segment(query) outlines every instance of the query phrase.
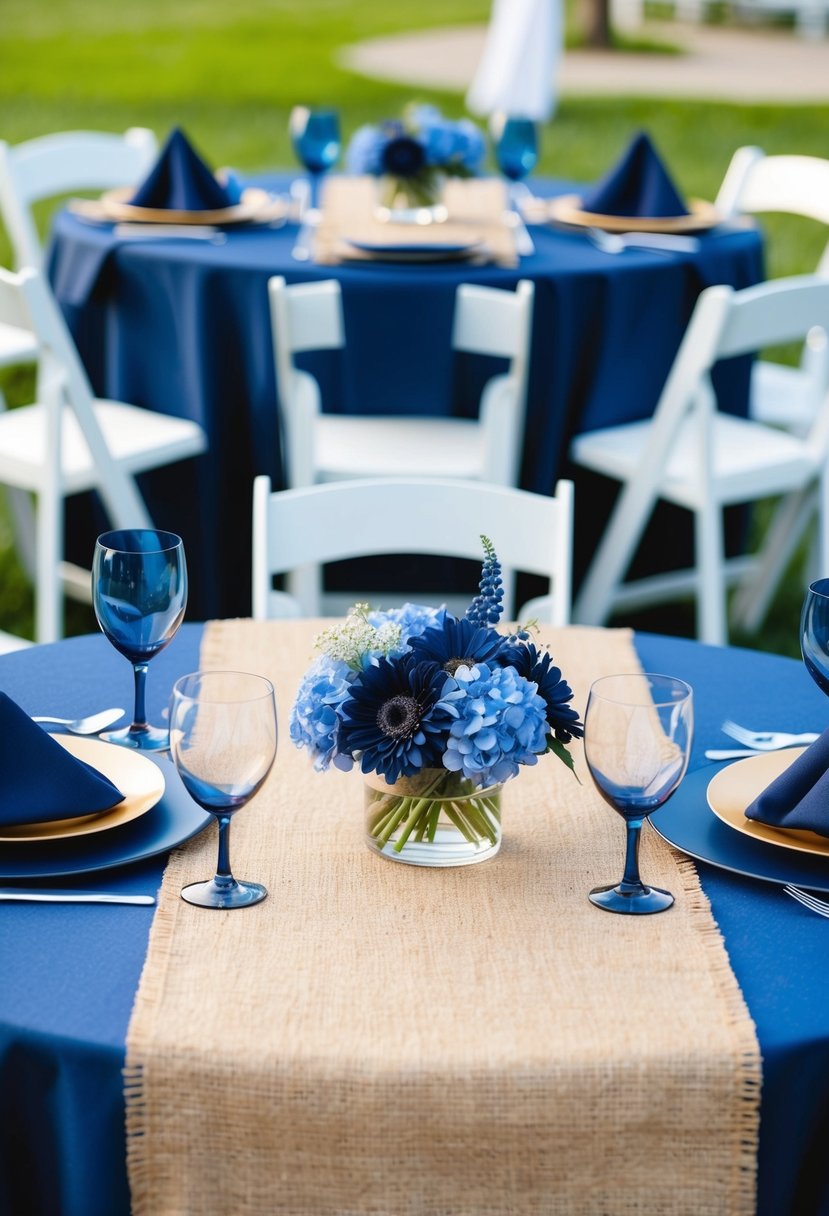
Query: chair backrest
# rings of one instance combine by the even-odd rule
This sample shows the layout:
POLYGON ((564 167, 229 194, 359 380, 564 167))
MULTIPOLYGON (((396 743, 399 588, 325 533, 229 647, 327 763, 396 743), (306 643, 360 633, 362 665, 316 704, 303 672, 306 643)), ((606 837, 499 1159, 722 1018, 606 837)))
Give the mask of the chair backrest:
POLYGON ((88 445, 98 477, 98 488, 114 521, 131 521, 117 526, 151 526, 146 506, 132 477, 113 459, 95 415, 93 395, 86 374, 59 308, 40 272, 28 267, 17 275, 0 269, 0 324, 12 325, 33 332, 38 345, 39 356, 38 393, 47 411, 51 429, 46 452, 55 471, 60 469, 61 413, 64 405, 72 409, 88 445))
MULTIPOLYGON (((826 330, 829 325, 829 281, 815 274, 773 280, 739 291, 725 285, 712 286, 701 293, 654 413, 654 422, 642 462, 642 470, 659 478, 684 418, 691 412, 696 413, 700 480, 709 479, 713 465, 713 454, 707 431, 717 403, 710 378, 711 367, 720 359, 756 352, 765 346, 803 339, 816 326, 826 330)), ((823 394, 823 403, 806 441, 818 453, 829 457, 829 394, 823 394)))
POLYGON ((76 190, 105 189, 137 183, 151 168, 157 153, 157 143, 152 130, 132 127, 123 134, 81 131, 63 132, 33 139, 13 146, 0 140, 0 211, 14 250, 17 267, 41 266, 42 248, 32 213, 32 203, 76 190))
MULTIPOLYGON (((800 216, 829 225, 829 159, 800 155, 765 155, 760 148, 745 146, 735 152, 717 196, 716 206, 723 214, 779 212, 800 216)), ((816 272, 829 277, 829 242, 816 272)))
MULTIPOLYGON (((426 554, 480 560, 482 556, 481 534, 490 538, 504 567, 546 577, 551 581, 550 621, 558 626, 569 622, 572 550, 572 483, 560 480, 554 497, 478 482, 424 478, 355 479, 272 493, 269 477, 260 475, 254 482, 253 531, 253 616, 258 619, 283 614, 280 595, 272 591, 272 578, 312 563, 386 554, 426 554)), ((315 604, 300 604, 305 615, 315 614, 315 604)), ((505 595, 505 614, 513 612, 505 595)))

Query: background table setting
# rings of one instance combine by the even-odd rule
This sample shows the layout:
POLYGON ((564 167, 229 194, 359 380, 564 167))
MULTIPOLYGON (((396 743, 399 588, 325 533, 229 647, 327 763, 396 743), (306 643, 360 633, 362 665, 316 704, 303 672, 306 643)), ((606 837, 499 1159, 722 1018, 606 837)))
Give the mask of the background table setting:
MULTIPOLYGON (((225 622, 184 626, 153 660, 147 687, 147 717, 161 724, 175 678, 201 667, 261 671, 276 687, 282 738, 272 777, 234 825, 234 873, 266 884, 270 897, 258 907, 225 913, 187 907, 178 892, 214 869, 215 836, 164 757, 147 760, 166 776, 163 799, 137 822, 68 841, 0 845, 2 885, 157 897, 159 907, 7 903, 0 952, 6 981, 0 993, 0 1060, 5 1127, 0 1209, 116 1214, 133 1211, 211 1210, 212 1194, 239 1211, 372 1210, 437 1211, 462 1184, 459 1211, 625 1210, 625 1202, 650 1202, 652 1211, 754 1211, 754 1159, 758 1165, 756 1210, 765 1216, 826 1211, 829 1193, 822 1143, 829 1050, 826 984, 819 966, 824 920, 783 896, 784 881, 828 888, 826 859, 747 838, 719 821, 705 802, 710 780, 730 767, 705 763, 704 751, 728 743, 723 718, 797 732, 822 727, 827 702, 801 663, 774 656, 616 630, 544 630, 583 712, 589 681, 610 670, 670 671, 694 686, 696 730, 689 774, 643 838, 642 877, 674 894, 676 905, 660 916, 617 918, 589 906, 588 889, 619 876, 623 842, 621 823, 593 789, 577 743, 571 744, 581 782, 549 756, 505 789, 503 842, 498 856, 478 866, 438 869, 396 865, 365 847, 359 774, 316 770, 288 738, 289 713, 320 622, 225 622), (734 837, 728 854, 714 837, 676 854, 659 838, 680 843, 690 820, 734 837), (619 1119, 632 1133, 617 1168, 619 1119)), ((2 689, 24 712, 79 717, 130 697, 129 665, 102 636, 88 636, 2 657, 2 689)))
MULTIPOLYGON (((342 287, 347 332, 344 351, 303 357, 320 382, 326 409, 339 413, 473 415, 491 360, 451 354, 449 338, 456 287, 464 281, 512 289, 522 277, 535 281, 535 302, 521 486, 548 494, 566 467, 566 444, 573 433, 650 415, 700 290, 716 282, 742 288, 762 279, 762 242, 756 227, 697 220, 696 230, 656 234, 686 245, 644 247, 601 243, 602 213, 559 220, 544 201, 580 191, 572 182, 530 179, 531 197, 523 179, 535 161, 519 143, 514 170, 504 158, 503 177, 447 177, 444 196, 451 218, 445 224, 384 224, 373 215, 381 177, 324 174, 339 146, 328 134, 319 144, 320 208, 308 206, 308 192, 295 190, 297 174, 226 175, 221 197, 209 196, 203 210, 180 210, 194 195, 171 169, 193 166, 178 140, 169 140, 144 197, 126 224, 125 200, 91 201, 57 214, 48 255, 48 274, 97 393, 197 420, 208 436, 209 451, 186 469, 156 473, 141 482, 154 519, 175 523, 193 557, 191 602, 200 617, 248 612, 249 513, 239 489, 264 472, 278 485, 283 475, 267 293, 267 279, 281 273, 289 282, 337 277, 342 287), (237 210, 251 188, 255 205, 244 222, 191 226, 192 240, 146 221, 215 215, 218 202, 237 210), (388 244, 399 247, 388 261, 388 244)), ((654 167, 633 142, 597 189, 592 206, 604 205, 618 177, 648 182, 654 167)), ((722 367, 717 389, 735 412, 746 411, 748 367, 739 363, 722 367)), ((585 533, 576 552, 590 552, 593 539, 585 533)), ((581 528, 598 513, 584 512, 581 528)))

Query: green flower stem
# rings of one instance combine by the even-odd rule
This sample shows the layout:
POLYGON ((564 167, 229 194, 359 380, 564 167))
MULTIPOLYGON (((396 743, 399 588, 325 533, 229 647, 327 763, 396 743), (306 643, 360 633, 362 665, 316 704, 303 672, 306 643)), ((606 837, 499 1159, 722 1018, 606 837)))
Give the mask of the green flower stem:
POLYGON ((389 818, 388 822, 381 832, 377 837, 379 843, 383 846, 388 843, 389 839, 406 814, 408 809, 409 799, 401 799, 400 805, 389 818))
POLYGON ((417 792, 402 794, 386 793, 379 790, 369 792, 367 820, 369 834, 381 849, 390 843, 395 853, 402 853, 409 841, 428 844, 436 843, 441 814, 470 845, 477 846, 486 840, 493 844, 497 843, 500 824, 500 798, 475 793, 471 782, 458 783, 453 775, 437 771, 434 777, 424 782, 417 792))

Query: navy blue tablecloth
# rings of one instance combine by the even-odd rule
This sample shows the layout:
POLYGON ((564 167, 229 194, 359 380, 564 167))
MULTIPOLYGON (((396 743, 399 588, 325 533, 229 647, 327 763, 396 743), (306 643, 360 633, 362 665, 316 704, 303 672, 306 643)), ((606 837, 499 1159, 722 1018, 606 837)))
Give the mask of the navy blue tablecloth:
MULTIPOLYGON (((455 288, 462 280, 511 289, 522 276, 536 283, 527 419, 521 485, 549 494, 566 467, 566 441, 577 431, 650 416, 699 292, 714 282, 748 287, 763 277, 761 239, 755 229, 706 234, 695 254, 629 250, 615 257, 596 249, 582 232, 533 226, 536 251, 513 269, 442 264, 365 264, 321 268, 291 259, 297 226, 229 228, 223 244, 194 240, 118 240, 111 225, 92 224, 65 210, 56 218, 48 255, 48 273, 96 389, 101 394, 199 421, 209 435, 210 451, 196 462, 141 479, 155 523, 183 535, 190 560, 191 604, 200 618, 248 613, 252 478, 263 471, 281 485, 282 472, 266 282, 276 272, 293 282, 337 276, 343 288, 347 345, 343 353, 305 358, 321 379, 326 410, 359 413, 474 413, 481 382, 499 365, 490 360, 450 356, 449 343, 455 288)), ((718 387, 724 408, 746 412, 749 366, 743 361, 721 370, 718 387)), ((590 552, 607 511, 591 491, 577 507, 582 552, 590 552)), ((76 520, 70 539, 79 558, 87 559, 100 523, 76 520)), ((546 195, 572 189, 572 183, 538 182, 533 187, 546 195)), ((272 177, 265 184, 284 188, 288 179, 272 177)))
MULTIPOLYGON (((1 907, 0 961, 0 1216, 125 1216, 130 1210, 125 1168, 121 1069, 128 1021, 145 954, 153 910, 139 907, 9 905, 1 907)), ((701 865, 700 875, 758 1033, 763 1059, 758 1216, 829 1216, 829 1169, 824 1148, 829 1110, 829 971, 825 965, 827 923, 788 899, 775 886, 701 865)), ((669 638, 639 635, 635 644, 644 667, 685 677, 695 687, 697 727, 692 766, 701 766, 705 747, 728 745, 718 726, 724 717, 795 731, 824 727, 828 704, 797 661, 736 649, 720 649, 669 638)), ((31 713, 60 710, 68 715, 87 713, 106 704, 130 704, 131 676, 128 665, 100 636, 80 638, 0 658, 0 687, 31 713)), ((197 667, 201 627, 190 625, 153 662, 147 687, 150 717, 159 720, 174 678, 197 667)), ((163 861, 154 860, 84 880, 84 884, 154 894, 161 881, 163 861)))

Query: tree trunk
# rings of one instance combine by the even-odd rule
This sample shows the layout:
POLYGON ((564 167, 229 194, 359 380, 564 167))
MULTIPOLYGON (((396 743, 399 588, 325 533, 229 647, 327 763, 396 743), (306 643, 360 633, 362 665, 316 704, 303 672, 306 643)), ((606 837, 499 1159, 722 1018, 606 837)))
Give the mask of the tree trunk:
POLYGON ((600 48, 609 48, 611 44, 611 36, 609 0, 583 0, 584 30, 586 46, 600 48))

